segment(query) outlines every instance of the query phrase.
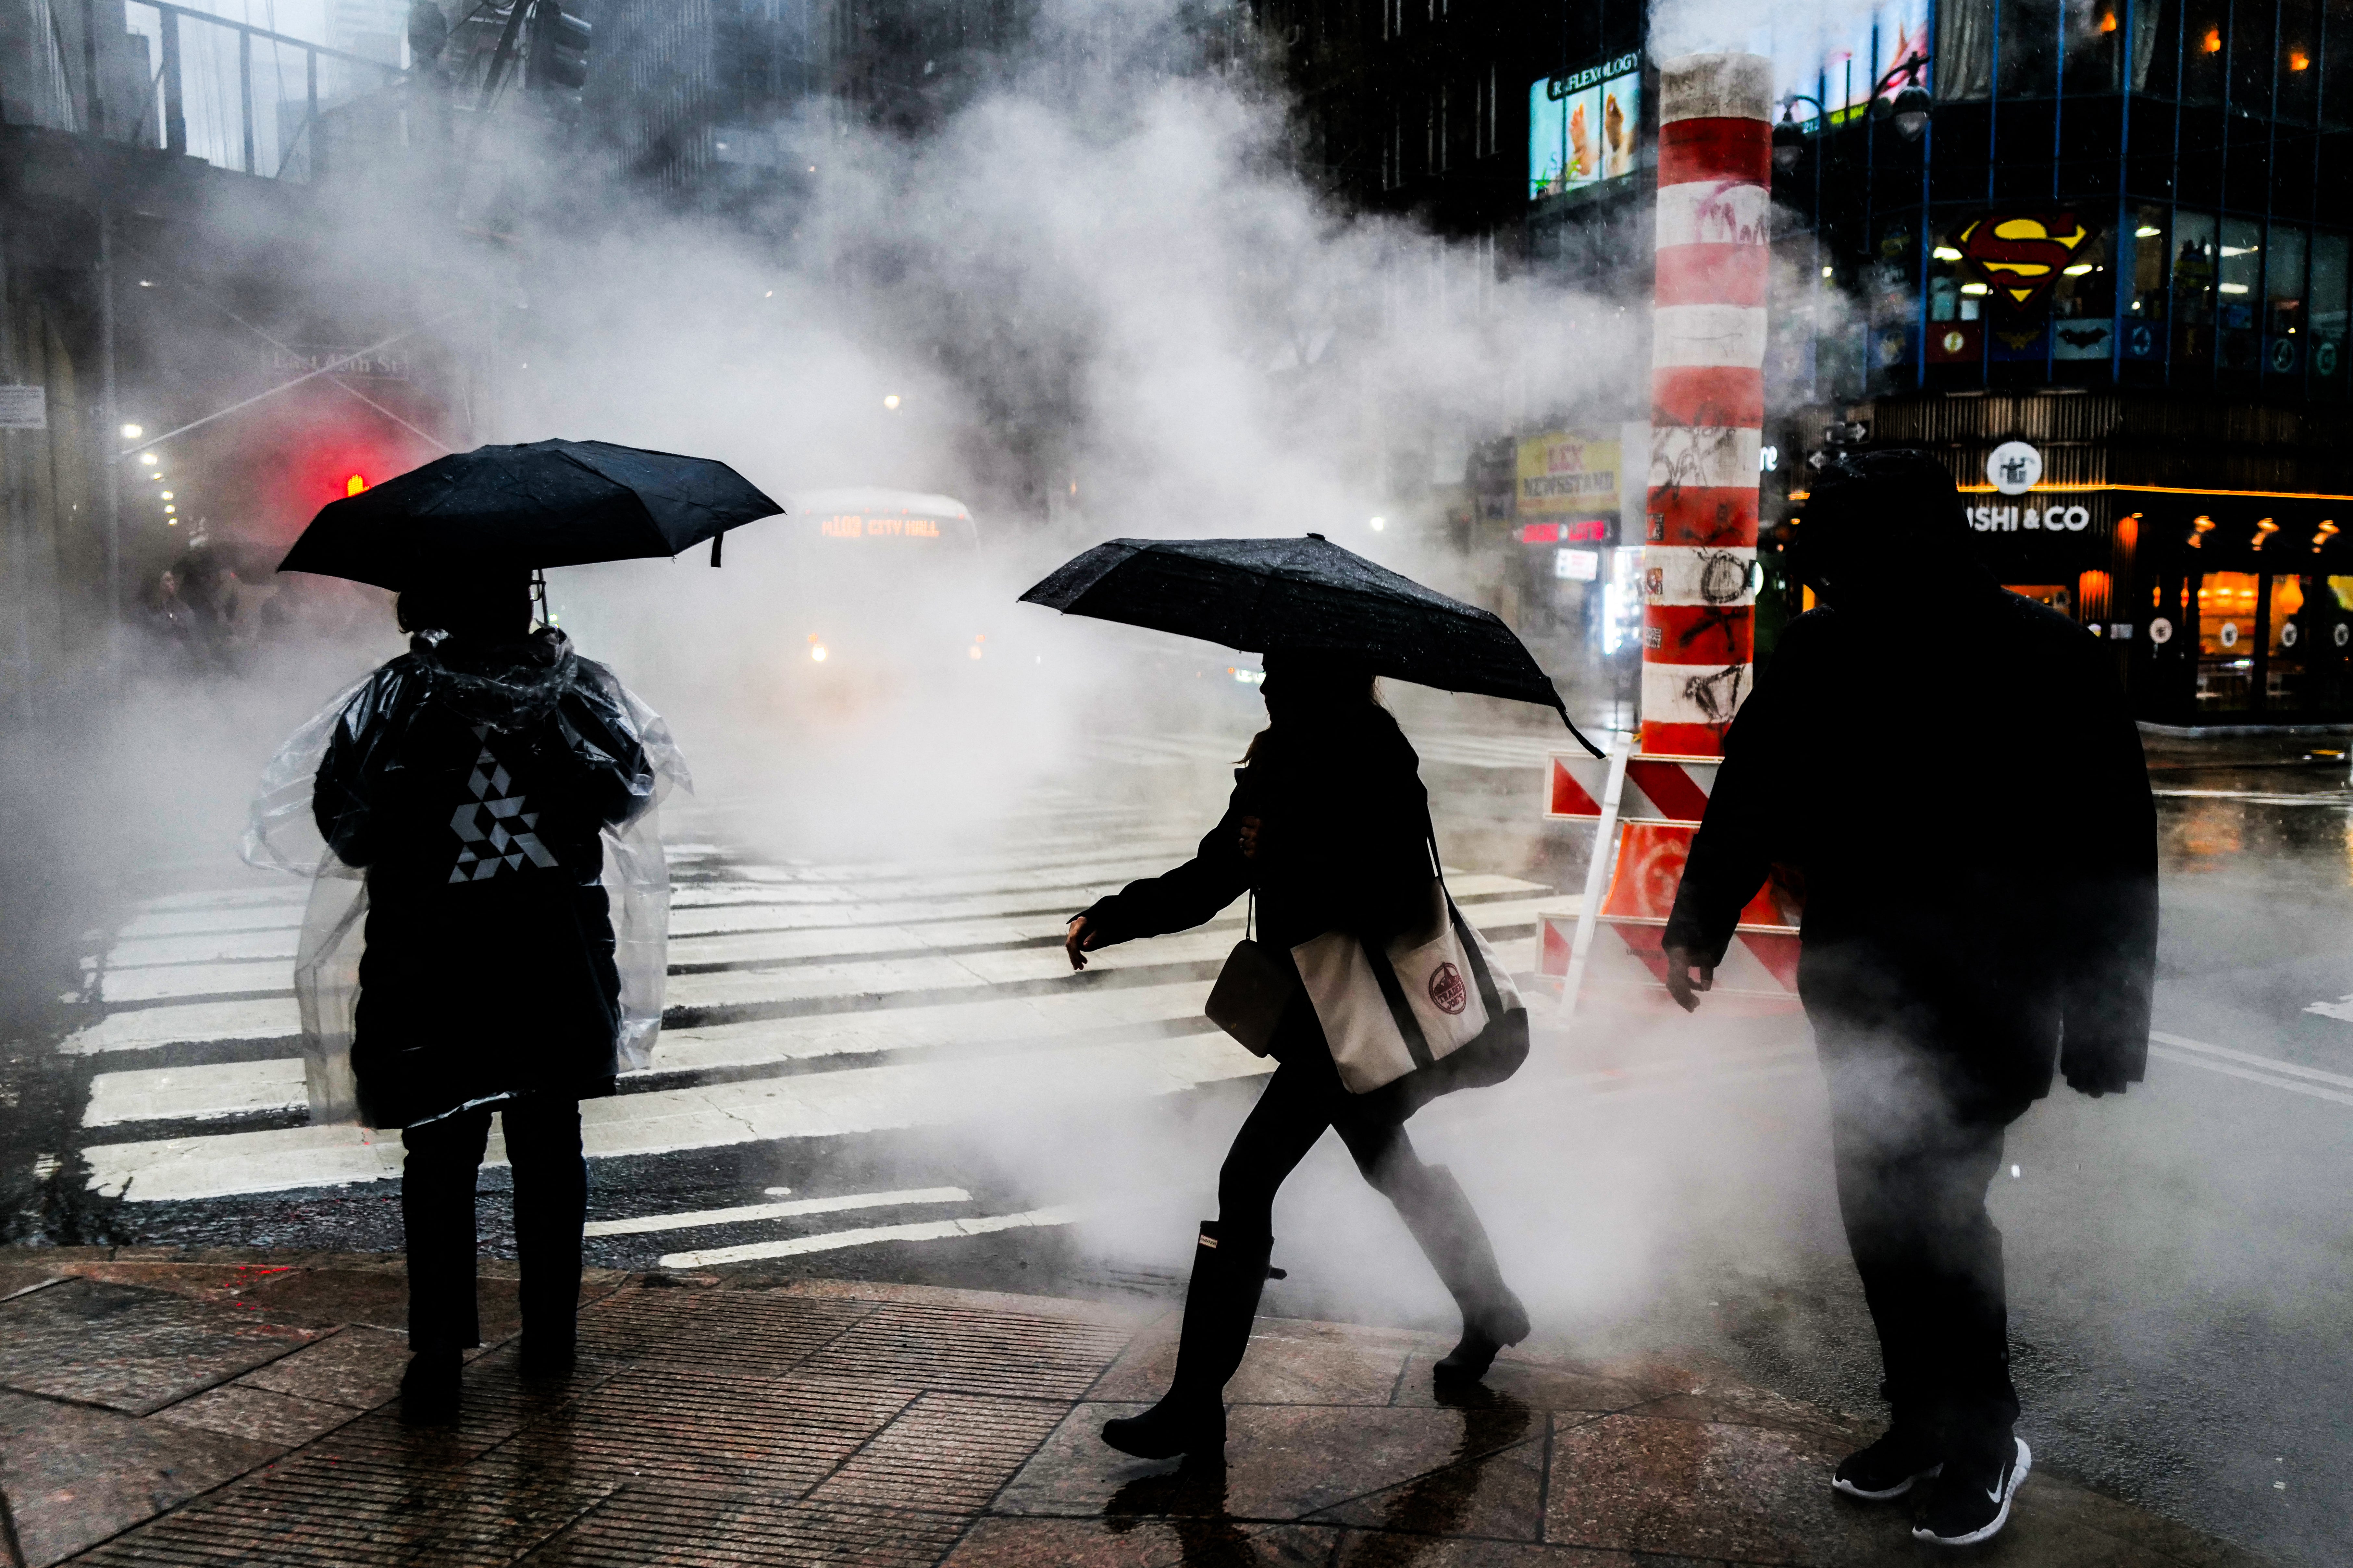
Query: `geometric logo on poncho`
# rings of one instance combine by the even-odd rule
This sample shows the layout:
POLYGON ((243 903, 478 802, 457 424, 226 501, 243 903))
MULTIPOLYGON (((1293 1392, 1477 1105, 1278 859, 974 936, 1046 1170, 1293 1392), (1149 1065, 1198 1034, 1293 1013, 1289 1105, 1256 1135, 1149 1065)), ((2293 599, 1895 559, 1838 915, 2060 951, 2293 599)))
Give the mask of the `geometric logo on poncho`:
POLYGON ((474 799, 456 808, 450 826, 462 842, 449 882, 486 881, 503 868, 520 870, 526 861, 538 868, 552 868, 560 864, 533 833, 539 814, 524 812, 525 796, 507 794, 512 780, 487 745, 488 724, 474 727, 475 736, 483 742, 468 782, 474 799))

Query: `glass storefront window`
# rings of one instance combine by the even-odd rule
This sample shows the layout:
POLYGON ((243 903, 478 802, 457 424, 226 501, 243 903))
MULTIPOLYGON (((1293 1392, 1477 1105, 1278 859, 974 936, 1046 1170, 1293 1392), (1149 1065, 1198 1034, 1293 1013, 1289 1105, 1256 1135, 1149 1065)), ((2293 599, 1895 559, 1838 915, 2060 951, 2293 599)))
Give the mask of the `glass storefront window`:
POLYGON ((2263 362, 2267 374, 2284 377, 2302 375, 2310 338, 2306 331, 2305 302, 2306 230, 2290 226, 2273 225, 2264 254, 2263 362))
POLYGON ((2215 218, 2210 214, 2176 212, 2171 289, 2174 360, 2177 365, 2206 365, 2212 362, 2216 292, 2215 218))
POLYGON ((2057 360, 2107 361, 2116 349, 2115 319, 2116 273, 2111 262, 2112 235, 2103 231, 2079 245, 2052 291, 2050 308, 2052 318, 2052 353, 2057 360))
POLYGON ((2353 125, 2353 8, 2340 0, 2327 0, 2325 17, 2325 33, 2317 68, 2313 73, 2318 79, 2320 120, 2324 125, 2341 126, 2353 125))
POLYGON ((2280 0, 2278 48, 2274 113, 2281 119, 2303 124, 2312 123, 2318 97, 2320 22, 2318 0, 2280 0))
POLYGON ((2241 711, 2253 707, 2254 655, 2256 649, 2259 579, 2257 574, 2226 572, 2202 574, 2196 591, 2199 644, 2195 701, 2200 711, 2241 711))
POLYGON ((2188 102, 2211 103, 2221 101, 2223 94, 2227 6, 2220 0, 2190 0, 2183 8, 2183 32, 2181 39, 2181 99, 2188 102))
POLYGON ((1999 8, 2000 31, 1998 89, 2002 98, 2049 96, 2056 91, 2062 26, 2062 0, 2003 0, 1999 8))
POLYGON ((1987 288, 1976 276, 1964 268, 1959 250, 1947 235, 1932 247, 1927 268, 1927 294, 1929 319, 1932 323, 1978 322, 1985 308, 1987 288))
POLYGON ((2069 94, 2114 92, 2117 87, 2124 0, 2064 0, 2063 90, 2069 94))
POLYGON ((2316 382, 2342 387, 2347 369, 2348 237, 2341 233, 2321 233, 2312 239, 2306 309, 2311 370, 2316 382))
POLYGON ((2302 614, 2311 598, 2309 583, 2299 575, 2266 576, 2269 608, 2264 708, 2268 710, 2296 710, 2311 705, 2306 655, 2313 651, 2313 642, 2302 614))
POLYGON ((2161 361, 2164 352, 2164 324, 2168 318, 2168 212, 2162 206, 2146 205, 2127 214, 2127 230, 2119 247, 2123 259, 2120 266, 2126 293, 2124 311, 2125 352, 2128 358, 2161 361), (2147 330, 2135 332, 2137 324, 2147 330))
POLYGON ((2263 274, 2262 226, 2254 220, 2225 217, 2221 223, 2216 277, 2217 354, 2220 364, 2229 370, 2253 371, 2258 364, 2258 321, 2263 274))
POLYGON ((2231 8, 2232 25, 2230 36, 2231 101, 2234 110, 2259 118, 2270 117, 2274 65, 2274 0, 2238 0, 2231 8))

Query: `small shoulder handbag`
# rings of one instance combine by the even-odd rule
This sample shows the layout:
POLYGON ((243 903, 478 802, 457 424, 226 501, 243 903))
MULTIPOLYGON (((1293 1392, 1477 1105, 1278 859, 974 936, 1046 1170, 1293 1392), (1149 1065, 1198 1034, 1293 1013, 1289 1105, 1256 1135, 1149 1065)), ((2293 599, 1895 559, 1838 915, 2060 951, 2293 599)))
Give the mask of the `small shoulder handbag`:
POLYGON ((1207 1017, 1257 1056, 1267 1056, 1287 1007, 1301 993, 1300 978, 1277 952, 1254 939, 1254 889, 1246 917, 1246 935, 1230 951, 1204 1008, 1207 1017))
POLYGON ((1426 824, 1432 868, 1430 919, 1379 947, 1346 931, 1329 931, 1291 951, 1345 1089, 1360 1096, 1382 1092, 1399 1101, 1405 1113, 1453 1089, 1497 1084, 1515 1072, 1528 1052, 1528 1015, 1514 984, 1482 935, 1463 917, 1445 888, 1433 837, 1426 824))

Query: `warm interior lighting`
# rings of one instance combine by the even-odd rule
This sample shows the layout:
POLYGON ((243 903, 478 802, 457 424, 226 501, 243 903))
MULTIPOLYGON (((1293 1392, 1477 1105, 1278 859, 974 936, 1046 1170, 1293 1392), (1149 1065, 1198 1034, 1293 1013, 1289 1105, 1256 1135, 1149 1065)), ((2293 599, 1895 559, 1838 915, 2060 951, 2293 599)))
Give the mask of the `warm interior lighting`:
POLYGON ((2204 535, 2215 527, 2213 521, 2209 516, 2201 515, 2193 520, 2193 533, 2188 542, 2190 548, 2201 548, 2204 535))
POLYGON ((2338 526, 2331 520, 2324 520, 2319 526, 2314 537, 2312 547, 2314 552, 2320 552, 2326 546, 2329 539, 2339 531, 2338 526))
POLYGON ((2102 13, 2098 30, 2104 34, 2112 34, 2117 30, 2117 17, 2112 10, 2102 13))
POLYGON ((2200 47, 2202 51, 2210 54, 2220 53, 2222 46, 2219 27, 2210 27, 2200 41, 2200 47))
POLYGON ((2308 54, 2302 49, 2291 48, 2288 54, 2288 68, 2292 71, 2302 71, 2309 68, 2310 61, 2308 54))
POLYGON ((2137 227, 2135 232, 2137 237, 2144 238, 2160 237, 2164 231, 2158 226, 2144 225, 2137 227))
POLYGON ((2063 268, 2063 275, 2072 277, 2078 277, 2087 275, 2094 269, 2091 263, 2077 263, 2063 268))
POLYGON ((1949 246, 1937 246, 1932 251, 1933 258, 1941 261, 1957 261, 1963 259, 1963 254, 1958 248, 1949 246))
POLYGON ((2258 521, 2255 526, 2256 531, 2252 548, 2260 551, 2270 535, 2277 531, 2279 527, 2275 521, 2270 518, 2264 518, 2258 521))

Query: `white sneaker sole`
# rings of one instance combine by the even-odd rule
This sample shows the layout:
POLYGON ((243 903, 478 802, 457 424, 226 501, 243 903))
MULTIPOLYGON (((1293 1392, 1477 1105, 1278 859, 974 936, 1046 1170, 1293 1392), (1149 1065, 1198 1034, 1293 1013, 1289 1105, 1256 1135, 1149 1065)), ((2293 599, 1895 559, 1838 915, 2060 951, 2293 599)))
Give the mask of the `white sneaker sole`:
POLYGON ((1895 1500, 1910 1492, 1917 1481, 1932 1479, 1939 1475, 1943 1468, 1940 1464, 1923 1471, 1915 1473, 1893 1488, 1876 1491, 1867 1490, 1834 1475, 1831 1483, 1834 1490, 1848 1497, 1865 1501, 1883 1501, 1895 1500))
POLYGON ((1940 1536, 1924 1527, 1915 1527, 1912 1532, 1914 1539, 1927 1543, 1948 1547, 1963 1547, 1978 1544, 1991 1539, 2004 1528, 2010 1511, 2012 1500, 2031 1470, 2031 1457, 2030 1448, 2023 1439, 2016 1439, 2017 1459, 2004 1488, 1997 1514, 1987 1525, 1963 1535, 1951 1537, 1940 1536))

